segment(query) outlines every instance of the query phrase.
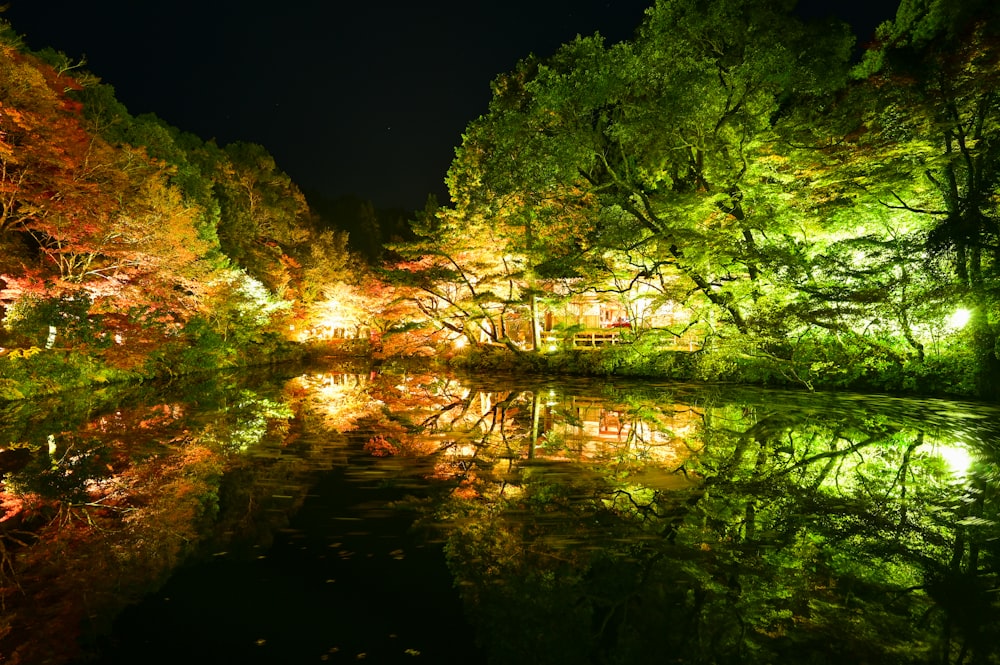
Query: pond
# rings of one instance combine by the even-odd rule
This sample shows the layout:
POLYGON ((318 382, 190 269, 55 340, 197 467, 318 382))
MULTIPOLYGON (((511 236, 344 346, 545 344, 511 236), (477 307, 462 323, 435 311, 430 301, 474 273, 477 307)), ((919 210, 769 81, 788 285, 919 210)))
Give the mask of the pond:
POLYGON ((163 385, 112 387, 40 402, 3 404, 0 425, 0 662, 23 663, 539 663, 1000 663, 1000 409, 993 405, 855 394, 819 394, 642 381, 449 375, 331 365, 230 374, 163 385))

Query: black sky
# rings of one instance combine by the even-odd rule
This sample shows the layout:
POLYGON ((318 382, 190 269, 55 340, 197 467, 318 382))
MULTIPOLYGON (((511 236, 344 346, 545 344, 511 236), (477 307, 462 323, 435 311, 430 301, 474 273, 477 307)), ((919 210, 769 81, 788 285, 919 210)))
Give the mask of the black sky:
MULTIPOLYGON (((545 57, 576 35, 599 32, 612 42, 630 38, 652 0, 536 0, 399 2, 320 0, 175 0, 169 4, 133 0, 12 0, 5 16, 33 48, 52 47, 76 58, 86 56, 87 68, 115 87, 118 98, 134 114, 153 112, 176 127, 222 144, 240 140, 263 144, 295 182, 331 197, 350 194, 373 200, 380 207, 420 208, 429 192, 448 202, 443 180, 465 126, 487 109, 490 81, 530 53, 545 57)), ((835 15, 853 24, 862 40, 869 37, 878 23, 894 15, 897 0, 800 0, 802 13, 811 17, 835 15)))

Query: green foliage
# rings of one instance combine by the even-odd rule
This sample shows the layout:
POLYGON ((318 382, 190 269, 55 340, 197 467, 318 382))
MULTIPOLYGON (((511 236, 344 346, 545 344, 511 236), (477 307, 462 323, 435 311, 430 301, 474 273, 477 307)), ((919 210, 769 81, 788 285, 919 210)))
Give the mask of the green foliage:
MULTIPOLYGON (((228 454, 244 454, 261 444, 272 431, 274 422, 282 422, 292 417, 294 413, 286 403, 273 401, 250 390, 243 390, 233 396, 227 410, 227 417, 217 424, 209 425, 203 434, 203 441, 228 454)), ((218 506, 213 504, 213 510, 217 510, 218 506)))
POLYGON ((234 312, 227 315, 208 317, 196 316, 189 320, 176 336, 176 340, 157 349, 150 357, 148 363, 155 373, 173 375, 202 372, 220 369, 281 362, 298 358, 304 354, 304 349, 287 341, 273 330, 267 330, 265 325, 257 325, 234 312))
POLYGON ((0 399, 27 399, 112 382, 134 379, 134 375, 107 367, 87 353, 48 350, 34 348, 14 351, 0 359, 0 399))
MULTIPOLYGON (((188 371, 202 371, 235 365, 236 357, 235 348, 227 342, 224 336, 207 320, 201 317, 196 317, 188 321, 183 330, 184 337, 191 342, 178 353, 180 364, 179 369, 181 373, 188 371)), ((165 356, 161 362, 165 364, 173 362, 173 353, 165 356)))
MULTIPOLYGON (((585 325, 578 323, 569 323, 561 322, 556 324, 549 333, 555 340, 556 347, 563 351, 569 351, 573 346, 574 336, 585 329, 585 325)), ((550 348, 545 348, 546 352, 550 351, 550 348)))
MULTIPOLYGON (((476 499, 456 496, 433 517, 450 524, 447 555, 482 644, 496 652, 532 663, 533 638, 499 619, 515 615, 533 625, 557 602, 576 611, 550 624, 549 641, 577 643, 587 635, 591 662, 654 662, 666 652, 685 662, 836 663, 859 659, 869 662, 924 663, 947 651, 991 664, 999 607, 991 592, 998 574, 994 537, 998 506, 990 472, 973 472, 958 451, 969 444, 977 455, 993 461, 991 407, 936 409, 932 401, 716 387, 691 387, 616 380, 600 392, 535 388, 545 403, 545 440, 568 445, 535 446, 527 457, 507 454, 500 468, 475 466, 476 499), (616 424, 629 423, 629 435, 595 437, 580 432, 583 405, 591 405, 590 422, 612 413, 616 424), (674 454, 644 460, 645 453, 666 450, 674 454)), ((476 438, 475 460, 490 460, 503 450, 505 441, 476 438)), ((518 415, 497 410, 495 429, 517 431, 518 415)), ((448 438, 468 440, 456 427, 448 438)))
POLYGON ((804 27, 774 3, 692 2, 657 2, 633 42, 607 48, 599 37, 576 39, 547 61, 524 60, 515 72, 496 80, 490 113, 471 125, 448 177, 453 199, 466 214, 493 214, 532 225, 521 237, 546 239, 525 249, 541 253, 540 266, 552 261, 624 251, 623 242, 656 244, 660 261, 668 261, 697 294, 708 299, 739 329, 747 331, 746 315, 763 286, 742 285, 735 275, 760 278, 756 232, 766 227, 775 233, 771 212, 781 193, 760 184, 774 182, 767 146, 782 104, 809 103, 842 83, 848 43, 845 31, 804 27))
MULTIPOLYGON (((598 374, 669 375, 773 385, 855 388, 988 396, 997 391, 998 349, 998 207, 1000 106, 994 91, 999 82, 1000 40, 991 3, 905 2, 852 82, 847 72, 852 39, 843 24, 800 22, 791 12, 792 3, 662 0, 649 10, 634 39, 610 47, 598 36, 574 39, 545 61, 531 56, 494 81, 490 112, 470 124, 447 177, 455 210, 436 210, 417 225, 447 258, 424 310, 438 312, 450 291, 500 275, 512 284, 502 305, 511 309, 551 292, 617 294, 624 307, 650 311, 664 305, 681 311, 707 345, 682 363, 663 351, 669 335, 641 333, 624 345, 577 357, 563 335, 560 354, 546 358, 545 366, 598 374), (958 303, 978 313, 965 334, 948 327, 947 321, 958 303), (480 253, 488 247, 519 269, 485 272, 480 253)), ((431 247, 410 243, 412 258, 433 254, 431 247)))
POLYGON ((0 43, 7 45, 19 50, 26 49, 22 35, 16 31, 6 19, 0 19, 0 43))
POLYGON ((77 294, 49 297, 26 295, 7 309, 4 325, 7 331, 16 338, 32 346, 44 346, 50 334, 50 327, 56 328, 56 343, 61 346, 73 344, 80 345, 90 345, 98 341, 98 333, 96 325, 89 315, 92 303, 86 292, 77 294))

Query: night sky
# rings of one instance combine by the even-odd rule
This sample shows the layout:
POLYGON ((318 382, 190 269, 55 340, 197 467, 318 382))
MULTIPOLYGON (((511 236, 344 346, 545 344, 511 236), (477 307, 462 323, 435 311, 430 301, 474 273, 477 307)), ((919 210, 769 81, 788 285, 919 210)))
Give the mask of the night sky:
MULTIPOLYGON (((446 204, 445 174, 467 124, 487 110, 491 81, 530 53, 545 57, 578 34, 602 33, 611 43, 630 38, 652 0, 520 0, 405 2, 318 0, 175 0, 167 4, 134 0, 12 0, 5 16, 33 48, 52 47, 76 58, 86 55, 87 68, 115 87, 118 99, 135 115, 151 111, 178 128, 224 144, 239 140, 262 144, 296 183, 331 198, 352 193, 383 207, 421 208, 429 192, 446 204)), ((878 23, 893 16, 898 0, 801 0, 801 12, 808 16, 836 15, 852 23, 863 42, 878 23)))

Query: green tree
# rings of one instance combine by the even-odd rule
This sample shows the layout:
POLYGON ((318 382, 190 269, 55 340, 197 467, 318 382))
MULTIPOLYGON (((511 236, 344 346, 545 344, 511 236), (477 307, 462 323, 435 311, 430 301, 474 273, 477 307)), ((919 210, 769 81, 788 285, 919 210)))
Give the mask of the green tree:
POLYGON ((224 157, 215 163, 212 176, 215 180, 215 191, 222 207, 218 233, 224 253, 275 292, 282 295, 292 279, 282 259, 289 249, 308 240, 309 209, 301 190, 277 166, 273 158, 261 145, 236 142, 223 148, 224 157))
POLYGON ((771 231, 769 209, 775 205, 764 159, 773 127, 787 105, 815 100, 843 83, 850 40, 845 29, 802 25, 789 14, 790 3, 697 2, 659 1, 648 13, 635 41, 607 47, 599 36, 574 40, 545 62, 532 58, 522 61, 515 72, 497 79, 489 114, 470 125, 448 178, 453 198, 460 206, 477 205, 491 212, 490 202, 516 199, 534 212, 577 202, 590 211, 589 222, 568 237, 583 247, 618 241, 621 232, 602 239, 609 218, 626 222, 634 239, 647 241, 663 262, 668 262, 741 333, 751 331, 753 306, 761 294, 760 245, 771 231))
POLYGON ((1000 11, 993 2, 939 0, 903 0, 895 20, 880 27, 880 47, 868 53, 858 72, 873 91, 865 119, 869 130, 865 149, 885 156, 888 148, 909 152, 911 156, 896 161, 894 172, 886 173, 883 184, 884 205, 912 213, 924 226, 928 261, 946 259, 952 273, 950 294, 954 304, 964 304, 972 313, 968 333, 978 369, 980 394, 995 394, 1000 388, 994 378, 1000 373, 998 348, 1000 309, 1000 209, 996 199, 1000 188, 1000 99, 995 92, 1000 81, 1000 11))

